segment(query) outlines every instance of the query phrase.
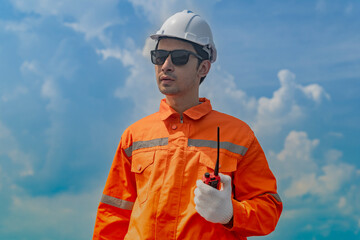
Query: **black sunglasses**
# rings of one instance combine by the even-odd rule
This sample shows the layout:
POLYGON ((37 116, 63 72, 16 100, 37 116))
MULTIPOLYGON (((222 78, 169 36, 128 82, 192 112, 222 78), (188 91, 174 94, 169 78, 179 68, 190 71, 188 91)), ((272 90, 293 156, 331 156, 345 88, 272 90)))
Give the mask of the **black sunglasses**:
POLYGON ((203 58, 199 55, 193 52, 186 50, 181 50, 165 51, 167 50, 152 50, 151 53, 151 60, 153 64, 157 65, 161 65, 165 62, 169 55, 171 55, 171 60, 174 65, 179 66, 187 64, 190 55, 192 55, 196 57, 201 60, 203 60, 203 58))

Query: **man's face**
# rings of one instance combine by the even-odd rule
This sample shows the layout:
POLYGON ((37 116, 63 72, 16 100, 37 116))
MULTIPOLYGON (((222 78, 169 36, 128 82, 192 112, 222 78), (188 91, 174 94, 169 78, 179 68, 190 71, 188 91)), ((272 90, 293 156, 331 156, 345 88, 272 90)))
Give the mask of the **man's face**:
MULTIPOLYGON (((179 66, 174 65, 171 60, 171 55, 169 55, 165 62, 161 65, 155 65, 155 71, 158 87, 161 93, 165 95, 175 96, 192 97, 198 97, 200 76, 198 70, 198 59, 194 56, 190 54, 188 62, 185 65, 179 66)), ((168 38, 164 38, 166 39, 161 39, 158 45, 158 50, 166 50, 168 51, 180 49, 184 49, 196 53, 194 48, 191 44, 184 41, 168 38)))

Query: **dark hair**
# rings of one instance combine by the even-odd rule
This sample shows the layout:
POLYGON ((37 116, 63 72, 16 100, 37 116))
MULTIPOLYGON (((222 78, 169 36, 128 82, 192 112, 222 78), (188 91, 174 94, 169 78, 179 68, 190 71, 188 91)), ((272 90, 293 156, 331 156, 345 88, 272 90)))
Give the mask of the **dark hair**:
MULTIPOLYGON (((190 42, 193 46, 197 54, 201 56, 204 59, 202 60, 198 59, 198 66, 196 67, 199 67, 202 61, 205 60, 209 60, 209 54, 202 48, 204 47, 200 45, 192 42, 190 42)), ((198 84, 201 84, 204 80, 207 77, 205 76, 200 79, 200 83, 198 84)))
MULTIPOLYGON (((204 47, 196 43, 182 39, 173 37, 160 37, 157 42, 155 49, 156 51, 158 48, 158 46, 161 39, 170 38, 179 40, 187 42, 191 44, 194 48, 196 53, 202 57, 204 59, 202 60, 198 59, 198 64, 197 68, 198 68, 203 60, 209 60, 209 54, 202 48, 204 47)), ((207 76, 205 76, 200 79, 200 85, 203 82, 206 77, 207 76)))

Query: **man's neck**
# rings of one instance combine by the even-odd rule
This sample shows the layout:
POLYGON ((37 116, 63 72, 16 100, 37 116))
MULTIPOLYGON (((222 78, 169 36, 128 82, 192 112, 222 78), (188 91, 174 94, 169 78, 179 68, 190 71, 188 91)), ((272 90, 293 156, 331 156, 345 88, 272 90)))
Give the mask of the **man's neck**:
POLYGON ((166 98, 166 102, 176 111, 181 114, 185 111, 199 104, 199 98, 198 96, 190 98, 184 98, 172 96, 167 95, 166 98))

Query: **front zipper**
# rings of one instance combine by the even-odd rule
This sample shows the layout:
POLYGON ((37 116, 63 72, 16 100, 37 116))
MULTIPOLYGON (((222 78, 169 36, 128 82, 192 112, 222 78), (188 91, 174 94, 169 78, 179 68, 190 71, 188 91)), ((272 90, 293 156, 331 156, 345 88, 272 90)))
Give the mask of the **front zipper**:
POLYGON ((182 125, 183 121, 183 116, 184 115, 180 114, 180 122, 182 125))

